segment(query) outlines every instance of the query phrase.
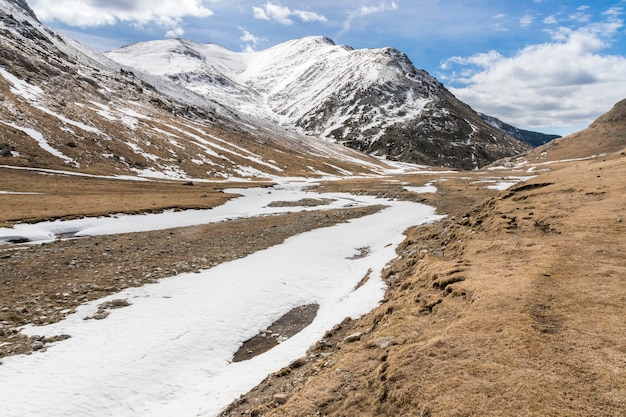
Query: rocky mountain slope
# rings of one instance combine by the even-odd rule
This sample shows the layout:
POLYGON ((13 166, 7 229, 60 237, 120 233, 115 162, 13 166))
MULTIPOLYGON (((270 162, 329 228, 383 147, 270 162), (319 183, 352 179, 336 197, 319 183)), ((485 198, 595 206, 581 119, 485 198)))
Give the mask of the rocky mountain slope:
POLYGON ((0 163, 4 165, 58 169, 110 175, 138 175, 161 178, 215 178, 254 177, 271 178, 277 176, 372 173, 384 165, 380 161, 342 146, 293 133, 261 119, 242 114, 199 95, 161 77, 124 70, 120 65, 41 24, 23 0, 0 0, 0 101, 0 163))
POLYGON ((533 147, 536 147, 548 143, 549 141, 562 137, 558 135, 548 134, 521 129, 505 123, 494 117, 479 113, 480 115, 486 122, 502 131, 508 135, 513 137, 533 147))
POLYGON ((441 165, 469 169, 479 167, 499 158, 516 154, 527 149, 525 145, 487 123, 468 106, 458 100, 435 79, 424 71, 416 69, 405 54, 392 48, 355 50, 324 37, 309 37, 287 42, 259 52, 233 52, 213 44, 203 44, 177 39, 138 43, 107 53, 108 57, 130 67, 167 78, 197 93, 248 114, 270 119, 283 126, 304 134, 335 140, 358 150, 396 160, 433 165, 441 165))

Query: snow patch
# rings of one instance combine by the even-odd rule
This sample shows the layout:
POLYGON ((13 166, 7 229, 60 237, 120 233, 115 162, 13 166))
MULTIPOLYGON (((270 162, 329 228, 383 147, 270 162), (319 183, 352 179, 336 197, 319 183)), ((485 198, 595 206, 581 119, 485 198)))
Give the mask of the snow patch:
POLYGON ((25 133, 37 142, 40 147, 47 152, 63 160, 68 163, 78 166, 80 165, 73 159, 67 156, 60 151, 50 145, 42 133, 34 129, 25 127, 19 126, 13 123, 3 122, 0 121, 0 123, 10 126, 16 129, 20 130, 25 133))
POLYGON ((424 193, 436 193, 437 191, 437 187, 433 185, 431 184, 433 183, 428 183, 423 186, 419 187, 407 186, 404 187, 404 189, 410 192, 419 193, 417 194, 424 193))
POLYGON ((21 96, 30 102, 34 102, 40 99, 43 94, 43 90, 36 86, 30 84, 16 77, 10 73, 0 66, 0 75, 8 81, 14 86, 10 88, 12 93, 21 96))

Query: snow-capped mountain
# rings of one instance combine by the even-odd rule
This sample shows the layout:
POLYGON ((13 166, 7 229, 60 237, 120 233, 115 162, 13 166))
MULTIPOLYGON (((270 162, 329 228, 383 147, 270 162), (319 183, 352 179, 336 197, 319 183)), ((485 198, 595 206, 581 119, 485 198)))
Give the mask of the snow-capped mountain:
POLYGON ((203 44, 177 39, 133 44, 105 54, 120 63, 152 74, 166 77, 195 92, 244 113, 268 119, 300 133, 335 140, 359 150, 403 161, 468 168, 480 167, 493 160, 525 150, 525 146, 482 120, 473 110, 458 100, 435 79, 424 71, 416 69, 406 55, 392 48, 355 50, 324 37, 310 37, 283 43, 263 51, 253 52, 234 52, 213 44, 203 44))
POLYGON ((121 65, 43 25, 23 0, 0 0, 0 136, 0 165, 6 165, 71 170, 90 173, 176 178, 208 178, 257 177, 269 178, 278 176, 369 173, 381 169, 383 162, 340 145, 303 136, 286 130, 267 120, 241 113, 160 76, 124 69, 121 65))

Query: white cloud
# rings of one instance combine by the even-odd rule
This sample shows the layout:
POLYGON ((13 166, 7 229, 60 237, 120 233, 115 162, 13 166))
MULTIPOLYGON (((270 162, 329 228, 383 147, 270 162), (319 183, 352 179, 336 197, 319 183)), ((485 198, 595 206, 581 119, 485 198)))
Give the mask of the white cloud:
POLYGON ((488 68, 499 62, 504 58, 501 54, 493 50, 486 53, 479 53, 469 57, 454 57, 450 58, 445 61, 441 64, 442 69, 447 69, 451 67, 451 64, 457 64, 465 66, 470 65, 477 66, 483 68, 488 68))
POLYGON ((534 20, 534 16, 527 14, 528 15, 524 15, 520 20, 520 26, 525 28, 526 27, 530 26, 533 22, 534 20))
POLYGON ((314 12, 306 11, 296 10, 292 13, 299 17, 302 21, 307 22, 319 21, 320 22, 327 22, 328 20, 326 17, 320 14, 314 12))
POLYGON ((202 0, 93 0, 89 1, 79 0, 56 0, 52 2, 45 0, 29 0, 30 5, 41 20, 46 21, 59 21, 71 26, 80 27, 96 27, 115 24, 119 22, 126 22, 140 27, 149 24, 156 24, 162 26, 166 29, 166 36, 182 36, 184 32, 181 23, 183 17, 207 17, 213 14, 212 10, 204 7, 202 0))
POLYGON ((495 51, 478 54, 468 57, 453 57, 443 62, 440 68, 450 72, 457 66, 462 67, 447 77, 447 81, 464 87, 449 89, 458 97, 480 112, 495 116, 516 126, 527 128, 539 128, 547 126, 574 126, 587 125, 626 96, 626 57, 603 54, 603 50, 609 46, 611 36, 622 30, 623 22, 613 15, 603 23, 591 24, 577 30, 563 28, 550 32, 552 39, 548 42, 526 47, 513 56, 507 57, 495 51))
POLYGON ((346 32, 350 30, 352 26, 353 21, 358 18, 362 18, 374 14, 397 10, 398 8, 397 4, 393 1, 389 3, 385 1, 376 6, 362 6, 350 12, 347 18, 344 22, 342 32, 346 32))
POLYGON ((623 12, 623 8, 616 6, 615 6, 608 9, 604 12, 603 11, 603 15, 607 16, 610 20, 617 19, 619 19, 623 12))
POLYGON ((253 14, 255 19, 264 20, 270 20, 270 17, 266 14, 264 9, 262 8, 253 6, 253 14))
POLYGON ((543 19, 543 23, 546 24, 551 25, 559 23, 554 15, 550 15, 543 19))
POLYGON ((288 7, 273 3, 268 1, 263 7, 259 7, 253 6, 253 12, 254 18, 261 20, 273 21, 285 25, 293 25, 294 23, 293 17, 297 17, 304 22, 327 22, 328 19, 323 15, 314 12, 302 10, 292 10, 288 7))
POLYGON ((589 10, 589 6, 581 6, 577 8, 577 12, 569 16, 571 20, 577 21, 582 23, 586 23, 587 22, 591 19, 591 15, 585 12, 588 8, 589 10))
POLYGON ((167 39, 168 38, 181 38, 184 34, 184 30, 180 27, 176 27, 178 28, 171 29, 167 31, 165 35, 167 39))
POLYGON ((292 14, 291 10, 287 7, 282 6, 267 2, 265 6, 265 12, 270 19, 285 25, 289 25, 293 24, 293 20, 289 19, 292 14))
POLYGON ((267 38, 258 37, 254 35, 245 29, 239 26, 239 30, 243 33, 239 40, 244 41, 244 47, 243 49, 247 52, 251 52, 255 51, 260 44, 267 42, 267 38))

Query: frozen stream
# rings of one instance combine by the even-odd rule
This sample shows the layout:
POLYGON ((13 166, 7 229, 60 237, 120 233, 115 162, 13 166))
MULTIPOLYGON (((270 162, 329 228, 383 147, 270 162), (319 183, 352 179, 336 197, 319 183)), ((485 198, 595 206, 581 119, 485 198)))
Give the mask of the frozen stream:
MULTIPOLYGON (((213 416, 241 394, 252 388, 266 376, 298 358, 330 328, 347 316, 358 317, 374 308, 386 290, 380 274, 385 264, 395 257, 395 248, 403 239, 402 232, 408 227, 440 218, 431 207, 414 203, 376 199, 371 197, 323 194, 325 198, 336 198, 332 206, 386 204, 390 206, 377 213, 328 228, 317 229, 291 238, 282 244, 195 274, 183 274, 138 288, 132 288, 82 306, 63 321, 43 327, 28 327, 23 331, 30 335, 71 335, 70 339, 51 345, 47 351, 25 356, 6 357, 0 367, 0 386, 2 415, 8 417, 40 416, 89 417, 108 416, 213 416), (242 343, 295 307, 312 303, 319 303, 318 315, 311 325, 271 350, 248 361, 232 363, 231 358, 242 343), (105 301, 120 298, 128 300, 132 305, 114 310, 105 320, 83 320, 97 311, 97 306, 105 301), (355 290, 356 285, 369 271, 373 271, 368 282, 355 290), (358 258, 359 248, 370 248, 367 256, 358 258)), ((193 215, 197 222, 265 213, 268 202, 320 197, 300 190, 301 185, 282 185, 275 189, 245 190, 245 196, 217 208, 193 215)), ((127 232, 132 225, 145 223, 134 220, 145 216, 122 216, 74 223, 71 230, 83 234, 111 233, 120 228, 127 232)), ((163 214, 145 221, 146 225, 169 227, 181 226, 189 212, 163 214)), ((64 222, 56 222, 54 227, 33 225, 33 236, 49 236, 66 231, 64 222)))

